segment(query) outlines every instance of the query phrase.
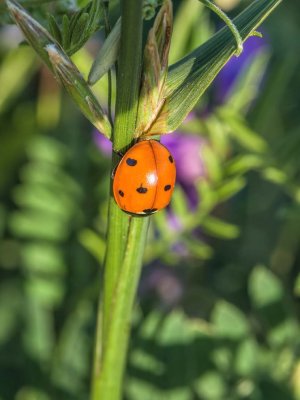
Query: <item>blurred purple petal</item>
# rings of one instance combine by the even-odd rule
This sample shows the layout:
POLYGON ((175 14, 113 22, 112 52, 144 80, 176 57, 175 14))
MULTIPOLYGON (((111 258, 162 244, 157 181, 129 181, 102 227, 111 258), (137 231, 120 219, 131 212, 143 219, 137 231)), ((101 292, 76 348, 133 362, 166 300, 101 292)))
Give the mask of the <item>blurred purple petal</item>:
POLYGON ((176 231, 181 230, 182 228, 182 224, 179 218, 171 211, 168 214, 168 225, 171 230, 176 231))
POLYGON ((139 291, 140 295, 144 296, 151 295, 154 291, 159 298, 162 304, 163 308, 167 308, 175 306, 180 300, 183 294, 183 284, 179 278, 173 271, 168 268, 161 266, 157 266, 151 265, 144 274, 141 281, 139 291))
POLYGON ((176 163, 177 173, 177 180, 185 185, 194 184, 196 180, 206 175, 205 167, 203 161, 201 153, 207 142, 202 137, 186 133, 176 133, 162 136, 161 141, 170 151, 174 158, 176 163))
POLYGON ((199 200, 197 191, 195 185, 196 181, 207 176, 206 171, 202 155, 203 149, 207 145, 207 141, 200 136, 192 134, 175 132, 176 133, 162 136, 161 142, 169 149, 175 160, 177 172, 177 181, 182 187, 186 193, 189 201, 189 205, 194 209, 197 205, 199 200))
POLYGON ((94 142, 104 155, 109 156, 111 156, 112 152, 112 142, 108 139, 102 134, 99 131, 95 130, 94 129, 93 134, 94 142))

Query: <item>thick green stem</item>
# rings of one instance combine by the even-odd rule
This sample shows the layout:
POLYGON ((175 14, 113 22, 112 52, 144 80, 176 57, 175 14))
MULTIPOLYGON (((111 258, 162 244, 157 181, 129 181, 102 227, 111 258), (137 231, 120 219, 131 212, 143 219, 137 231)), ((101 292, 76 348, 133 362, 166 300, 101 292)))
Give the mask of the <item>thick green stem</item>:
MULTIPOLYGON (((119 62, 120 66, 117 81, 117 91, 115 124, 113 138, 113 146, 115 150, 120 150, 125 151, 131 144, 137 120, 139 90, 140 86, 142 51, 142 2, 133 0, 123 0, 122 5, 122 17, 121 40, 119 62)), ((111 189, 111 196, 109 208, 109 220, 106 257, 105 266, 104 289, 103 306, 103 338, 104 344, 106 339, 106 330, 109 325, 111 303, 118 278, 123 259, 130 217, 116 206, 111 189)), ((119 160, 118 155, 113 154, 112 171, 119 160)))
MULTIPOLYGON (((128 216, 118 208, 113 198, 112 189, 109 208, 107 243, 107 248, 104 266, 104 287, 101 306, 99 304, 92 389, 92 400, 120 400, 122 391, 122 385, 129 335, 129 329, 135 292, 140 272, 148 222, 148 218, 137 218, 128 216)), ((142 1, 130 0, 122 0, 122 20, 121 39, 117 85, 116 115, 113 137, 113 146, 115 150, 125 151, 131 145, 136 125, 140 84, 142 55, 142 1)), ((112 171, 119 160, 114 152, 113 156, 112 171)))
POLYGON ((120 400, 122 395, 122 386, 130 329, 132 310, 141 268, 148 226, 148 219, 131 218, 128 237, 123 264, 118 279, 118 283, 115 289, 113 302, 110 310, 111 318, 106 340, 101 369, 100 379, 96 381, 93 390, 93 400, 107 399, 110 400, 120 400))

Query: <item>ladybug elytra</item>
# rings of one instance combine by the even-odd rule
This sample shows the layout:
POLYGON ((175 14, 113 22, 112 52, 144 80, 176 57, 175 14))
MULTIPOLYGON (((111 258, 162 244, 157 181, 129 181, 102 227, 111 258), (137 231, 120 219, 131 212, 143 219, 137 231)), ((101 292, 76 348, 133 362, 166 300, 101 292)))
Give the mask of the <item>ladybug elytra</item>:
POLYGON ((117 167, 114 175, 113 188, 114 197, 116 202, 121 209, 131 214, 148 215, 152 214, 168 205, 170 201, 174 187, 176 178, 176 169, 174 160, 168 149, 156 140, 145 140, 137 143, 126 152, 117 167))

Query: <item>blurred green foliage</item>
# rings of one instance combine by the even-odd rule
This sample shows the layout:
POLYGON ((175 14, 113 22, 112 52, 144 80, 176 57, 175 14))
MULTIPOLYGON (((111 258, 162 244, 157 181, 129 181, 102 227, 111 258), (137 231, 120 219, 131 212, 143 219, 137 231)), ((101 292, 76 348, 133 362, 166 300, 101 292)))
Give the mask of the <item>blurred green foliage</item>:
MULTIPOLYGON (((300 331, 299 326, 300 264, 300 157, 299 73, 300 57, 298 47, 300 6, 295 2, 283 4, 265 25, 264 30, 270 46, 250 60, 236 79, 225 103, 212 106, 213 88, 202 100, 193 119, 187 121, 179 131, 201 136, 205 142, 201 155, 207 173, 194 183, 200 200, 192 210, 186 191, 178 184, 170 210, 155 214, 150 229, 128 364, 124 399, 221 400, 300 400, 300 331)), ((0 194, 0 371, 0 400, 82 400, 88 398, 97 297, 101 281, 101 264, 104 256, 109 175, 109 160, 95 145, 92 126, 80 115, 69 99, 40 64, 27 46, 16 47, 18 33, 4 24, 0 31, 0 194)), ((175 2, 175 35, 171 50, 172 62, 206 40, 216 28, 217 19, 195 1, 190 0, 188 9, 180 2, 175 2)), ((47 12, 72 14, 74 3, 52 2, 34 10, 45 23, 47 12)), ((84 73, 88 71, 97 42, 92 38, 87 48, 77 53, 74 59, 84 73)), ((107 84, 103 78, 96 86, 96 92, 103 102, 107 93, 107 84)), ((86 6, 86 1, 76 6, 77 11, 86 6)), ((6 21, 6 13, 0 9, 2 21, 6 21)))

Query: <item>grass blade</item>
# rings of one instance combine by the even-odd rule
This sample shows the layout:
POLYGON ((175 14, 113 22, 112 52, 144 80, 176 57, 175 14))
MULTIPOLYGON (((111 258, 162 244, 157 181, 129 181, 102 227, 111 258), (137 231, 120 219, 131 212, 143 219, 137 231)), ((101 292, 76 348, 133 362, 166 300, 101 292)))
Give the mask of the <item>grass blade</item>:
MULTIPOLYGON (((158 117, 152 126, 148 133, 153 135, 166 133, 174 131, 183 121, 199 100, 202 95, 209 86, 220 71, 236 51, 236 42, 229 28, 226 26, 214 35, 211 39, 169 68, 165 94, 166 100, 162 108, 158 117)), ((244 41, 253 34, 255 30, 282 0, 258 0, 254 2, 236 17, 233 21, 244 41)))

